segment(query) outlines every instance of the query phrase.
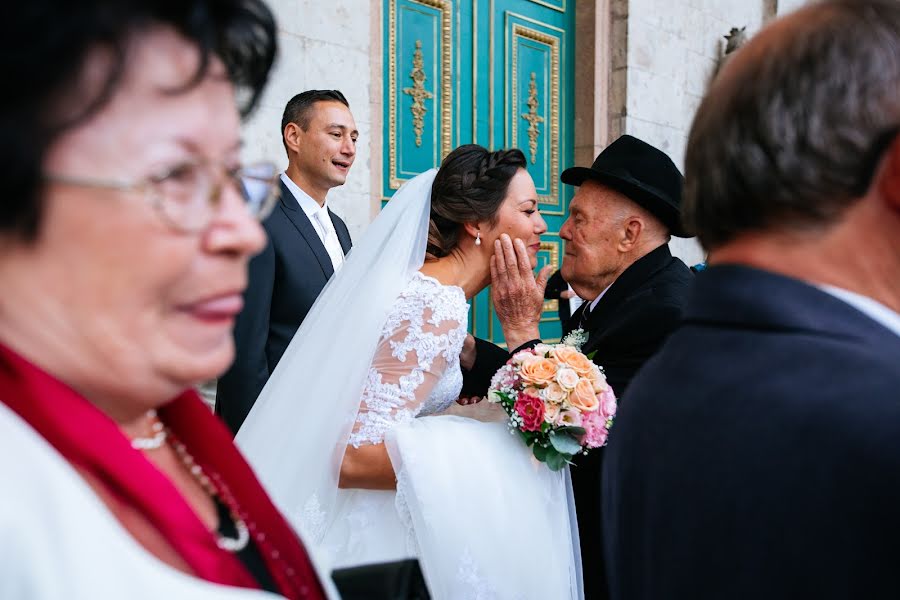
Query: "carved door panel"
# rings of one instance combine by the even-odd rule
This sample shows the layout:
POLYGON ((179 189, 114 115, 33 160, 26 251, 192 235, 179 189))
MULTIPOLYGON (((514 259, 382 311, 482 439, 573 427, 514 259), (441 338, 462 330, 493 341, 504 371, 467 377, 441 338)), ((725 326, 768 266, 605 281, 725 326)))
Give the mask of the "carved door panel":
MULTIPOLYGON (((540 208, 549 225, 539 257, 540 264, 559 264, 562 254, 558 233, 572 192, 559 183, 559 172, 572 164, 573 122, 574 0, 385 0, 385 42, 384 197, 386 201, 405 180, 440 163, 442 157, 459 144, 476 142, 492 149, 515 146, 524 151, 539 194, 540 208)), ((486 290, 473 300, 469 328, 479 336, 503 344, 502 333, 486 290)), ((556 301, 545 302, 541 331, 545 340, 559 339, 556 301)))

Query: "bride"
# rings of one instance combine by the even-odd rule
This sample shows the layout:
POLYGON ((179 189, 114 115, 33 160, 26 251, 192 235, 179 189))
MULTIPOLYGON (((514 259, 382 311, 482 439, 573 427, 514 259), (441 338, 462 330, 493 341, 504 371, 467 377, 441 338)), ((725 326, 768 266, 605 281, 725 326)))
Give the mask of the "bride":
POLYGON ((521 150, 490 151, 468 144, 449 153, 438 171, 428 171, 405 184, 372 224, 322 294, 294 338, 235 439, 280 508, 334 567, 418 557, 432 596, 438 599, 581 598, 580 556, 568 469, 556 473, 532 459, 529 449, 501 423, 486 423, 456 416, 437 416, 458 398, 462 383, 459 356, 466 336, 470 299, 490 283, 490 261, 495 241, 503 234, 524 240, 535 267, 540 237, 547 227, 538 211, 536 190, 521 150))

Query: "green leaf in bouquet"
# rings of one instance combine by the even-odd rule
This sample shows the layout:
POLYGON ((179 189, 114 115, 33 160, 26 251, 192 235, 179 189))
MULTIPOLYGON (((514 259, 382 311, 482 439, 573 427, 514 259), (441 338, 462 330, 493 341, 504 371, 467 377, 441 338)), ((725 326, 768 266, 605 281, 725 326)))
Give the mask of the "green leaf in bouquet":
POLYGON ((593 361, 593 360, 597 353, 597 350, 595 350, 585 355, 589 360, 593 361))
POLYGON ((553 452, 552 448, 543 446, 539 443, 537 443, 532 446, 532 452, 536 459, 542 462, 547 462, 547 457, 549 452, 553 452))
POLYGON ((582 427, 576 426, 564 426, 560 427, 555 430, 559 433, 564 433, 568 434, 577 439, 577 438, 586 434, 586 430, 582 427))
POLYGON ((499 397, 504 405, 512 402, 510 395, 504 392, 500 391, 495 391, 494 393, 499 397))
POLYGON ((549 437, 552 447, 560 453, 569 455, 570 456, 575 454, 581 450, 581 444, 573 437, 567 433, 561 433, 557 431, 551 431, 549 437))
POLYGON ((559 452, 551 448, 548 453, 545 461, 548 467, 553 471, 558 471, 568 464, 570 463, 571 455, 559 452))

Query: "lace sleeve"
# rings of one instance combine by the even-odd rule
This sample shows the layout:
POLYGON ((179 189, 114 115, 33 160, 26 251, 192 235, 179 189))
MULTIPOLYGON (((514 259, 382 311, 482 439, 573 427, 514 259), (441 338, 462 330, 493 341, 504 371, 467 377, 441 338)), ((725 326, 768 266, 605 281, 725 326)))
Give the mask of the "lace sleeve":
POLYGON ((357 418, 348 444, 355 446, 382 443, 386 432, 396 425, 415 418, 444 372, 454 353, 458 356, 466 332, 459 320, 443 313, 437 306, 423 305, 416 306, 403 298, 388 322, 374 356, 366 381, 357 418))

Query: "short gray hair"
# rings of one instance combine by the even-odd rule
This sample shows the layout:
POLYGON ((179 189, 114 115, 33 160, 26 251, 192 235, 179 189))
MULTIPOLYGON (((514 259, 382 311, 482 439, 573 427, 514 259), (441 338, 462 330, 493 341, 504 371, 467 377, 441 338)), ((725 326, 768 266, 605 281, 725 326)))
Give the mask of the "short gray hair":
POLYGON ((765 32, 742 48, 732 65, 713 83, 694 120, 687 147, 684 217, 687 227, 697 234, 706 249, 713 249, 744 232, 784 228, 796 229, 820 227, 833 222, 868 189, 879 161, 900 126, 900 3, 896 0, 827 0, 806 8, 783 31, 765 32))

